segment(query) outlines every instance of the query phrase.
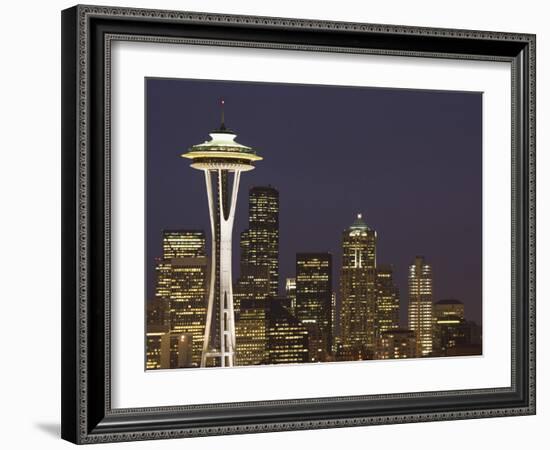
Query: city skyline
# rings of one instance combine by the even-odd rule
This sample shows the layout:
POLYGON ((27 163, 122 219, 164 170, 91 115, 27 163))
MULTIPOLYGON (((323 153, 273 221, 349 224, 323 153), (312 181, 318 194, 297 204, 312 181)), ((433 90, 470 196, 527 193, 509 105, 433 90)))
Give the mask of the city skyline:
MULTIPOLYGON (((205 233, 195 230, 171 230, 163 232, 163 256, 157 259, 157 297, 147 303, 146 369, 305 363, 406 358, 481 355, 481 326, 466 317, 464 304, 456 299, 442 299, 434 303, 432 293, 432 268, 423 256, 416 256, 409 267, 409 285, 408 328, 399 327, 396 316, 399 293, 392 280, 393 267, 376 265, 375 235, 358 216, 342 238, 343 255, 342 266, 341 290, 343 296, 351 306, 344 306, 344 314, 335 313, 335 294, 332 277, 332 256, 328 253, 296 253, 296 277, 288 280, 285 296, 271 295, 269 270, 251 271, 249 265, 259 269, 268 268, 270 261, 248 263, 248 254, 252 245, 247 236, 241 246, 242 274, 247 283, 239 290, 235 317, 236 327, 235 364, 206 364, 200 357, 210 350, 200 344, 208 326, 205 319, 208 291, 207 273, 217 269, 207 261, 205 233), (340 322, 342 333, 336 333, 330 320, 340 322), (258 273, 262 273, 257 284, 253 275, 258 273)), ((250 191, 249 202, 251 216, 257 214, 258 192, 273 192, 273 188, 258 187, 250 191)), ((267 201, 260 209, 274 211, 267 201)))
MULTIPOLYGON (((401 293, 401 324, 406 326, 407 280, 406 273, 412 256, 426 253, 435 268, 434 298, 461 298, 467 306, 468 315, 479 322, 481 317, 481 216, 479 195, 473 193, 481 185, 480 142, 480 124, 475 123, 481 112, 480 97, 477 93, 466 93, 330 87, 148 79, 147 84, 148 116, 152 122, 148 128, 148 214, 147 221, 148 275, 147 298, 152 294, 151 259, 159 256, 161 230, 165 228, 199 228, 207 232, 204 187, 204 181, 184 171, 185 165, 176 159, 166 166, 168 159, 184 152, 186 143, 202 141, 207 133, 220 122, 216 106, 222 94, 228 105, 228 126, 237 130, 244 143, 259 147, 262 155, 269 154, 270 161, 242 181, 241 194, 255 185, 273 185, 279 190, 281 198, 281 238, 279 292, 283 292, 285 280, 293 276, 294 252, 330 252, 334 257, 333 280, 339 286, 339 237, 356 213, 362 212, 367 223, 379 233, 380 263, 394 265, 394 277, 401 293), (468 155, 464 178, 453 178, 451 170, 445 174, 448 181, 431 192, 424 186, 423 177, 433 181, 433 173, 417 161, 430 162, 429 155, 437 155, 433 148, 423 152, 414 139, 409 140, 407 152, 416 154, 415 164, 407 169, 418 172, 412 179, 419 189, 407 188, 423 200, 415 204, 419 213, 411 216, 414 220, 406 221, 407 204, 396 203, 390 208, 396 189, 391 183, 381 183, 382 189, 373 189, 370 175, 378 173, 369 166, 378 167, 389 178, 388 166, 397 156, 386 157, 380 150, 372 150, 371 146, 380 147, 381 134, 369 126, 370 109, 380 111, 380 104, 394 103, 397 111, 403 111, 403 95, 411 103, 421 95, 441 115, 441 104, 452 112, 442 121, 448 133, 449 123, 454 123, 455 133, 451 133, 447 146, 456 146, 456 137, 468 129, 469 144, 463 143, 463 153, 468 155), (320 148, 316 162, 323 181, 334 187, 342 174, 329 175, 320 163, 327 161, 327 154, 347 151, 350 141, 361 141, 365 167, 364 185, 357 193, 352 189, 344 192, 348 205, 340 205, 334 195, 327 195, 327 207, 311 194, 311 173, 301 172, 301 179, 292 171, 282 184, 280 162, 282 153, 305 171, 308 162, 292 149, 306 140, 311 147, 320 148), (281 107, 293 102, 302 105, 322 91, 322 101, 314 99, 301 123, 303 135, 298 136, 296 126, 288 124, 289 116, 280 114, 281 107), (326 121, 335 118, 333 99, 349 104, 350 94, 360 98, 351 103, 350 123, 344 126, 334 121, 332 133, 319 133, 320 129, 327 130, 326 121), (179 103, 175 125, 173 110, 182 94, 193 107, 193 117, 179 103), (254 109, 263 101, 262 115, 245 110, 259 94, 254 109), (358 102, 364 123, 359 127, 352 113, 358 102), (272 146, 278 147, 284 129, 289 145, 269 152, 272 146), (177 181, 172 176, 156 177, 158 169, 177 172, 177 181), (447 202, 435 201, 442 189, 452 193, 447 202), (293 217, 292 228, 298 230, 299 240, 289 232, 289 216, 293 217), (451 202, 459 194, 472 202, 451 202), (450 106, 462 108, 458 119, 450 106), (205 100, 195 102, 189 100, 193 94, 205 100), (297 101, 291 98, 299 89, 301 99, 297 101), (171 144, 163 145, 167 130, 171 144), (445 249, 455 257, 445 259, 445 249), (297 182, 302 182, 304 189, 296 189, 297 182), (328 206, 335 208, 335 213, 327 213, 328 206), (338 133, 338 128, 346 128, 348 133, 338 133), (365 134, 366 140, 362 143, 360 134, 365 134), (341 141, 340 149, 333 141, 341 141)), ((247 207, 241 203, 238 207, 233 241, 238 242, 239 233, 246 229, 247 207)), ((439 169, 436 177, 443 179, 442 169, 452 165, 457 161, 442 161, 436 157, 431 164, 439 169)), ((351 166, 345 185, 357 188, 358 184, 351 166)), ((234 274, 238 273, 239 253, 234 246, 233 255, 234 274)), ((435 138, 422 138, 424 146, 435 138)), ((333 168, 339 159, 329 159, 333 168)), ((354 159, 362 155, 350 150, 354 159)), ((323 183, 318 184, 321 197, 323 193, 323 183)), ((311 149, 305 147, 303 153, 311 153, 311 149)), ((414 116, 407 116, 408 120, 414 122, 414 116)), ((412 134, 422 135, 419 129, 412 134)), ((389 144, 382 147, 387 153, 389 144)), ((411 125, 407 125, 410 139, 411 125)))

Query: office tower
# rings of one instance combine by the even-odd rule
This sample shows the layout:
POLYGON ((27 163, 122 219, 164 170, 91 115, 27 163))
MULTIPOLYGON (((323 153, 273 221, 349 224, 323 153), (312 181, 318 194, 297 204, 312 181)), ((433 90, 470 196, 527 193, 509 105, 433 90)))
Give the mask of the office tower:
POLYGON ((148 324, 146 332, 146 370, 161 369, 162 341, 163 336, 170 332, 167 325, 152 324, 148 324))
POLYGON ((157 261, 156 271, 157 275, 156 286, 156 302, 160 303, 158 315, 164 315, 165 321, 160 323, 167 323, 171 334, 188 334, 192 336, 192 364, 196 366, 200 365, 205 328, 207 288, 209 268, 206 253, 206 241, 204 232, 195 230, 164 230, 163 235, 163 257, 157 261), (162 311, 163 307, 167 309, 167 313, 162 311))
POLYGON ((247 258, 247 264, 254 267, 262 267, 267 266, 269 274, 269 295, 274 296, 278 295, 279 271, 279 192, 274 188, 270 186, 257 186, 250 189, 249 194, 249 218, 247 258))
POLYGON ((375 357, 378 359, 390 359, 413 358, 416 356, 416 345, 415 332, 411 330, 395 328, 387 330, 380 333, 375 357))
POLYGON ((454 299, 445 299, 439 301, 434 304, 434 355, 441 356, 458 356, 479 355, 482 353, 481 340, 481 327, 474 322, 465 319, 465 311, 464 304, 458 300, 454 299))
POLYGON ((161 369, 168 369, 192 367, 192 335, 185 333, 166 332, 161 339, 161 369))
POLYGON ((286 278, 285 288, 285 292, 286 296, 290 299, 291 305, 290 307, 292 312, 294 313, 296 306, 296 278, 294 277, 289 277, 291 278, 286 278))
POLYGON ((482 355, 482 331, 480 326, 474 321, 463 320, 458 328, 454 346, 448 346, 446 356, 463 356, 482 355))
POLYGON ((168 260, 177 258, 181 258, 201 256, 201 257, 205 256, 205 236, 203 231, 187 230, 164 230, 162 238, 162 251, 163 259, 168 260))
POLYGON ((266 359, 266 299, 259 299, 248 298, 241 301, 239 314, 236 323, 236 352, 235 365, 239 366, 250 365, 256 365, 265 363, 266 359))
POLYGON ((415 260, 409 267, 408 280, 409 294, 408 317, 408 327, 415 332, 416 346, 416 357, 427 356, 432 353, 433 339, 433 290, 432 269, 431 265, 427 264, 423 256, 416 256, 415 260))
POLYGON ((336 293, 332 291, 331 298, 331 334, 332 338, 331 347, 331 354, 335 354, 337 348, 336 346, 339 342, 337 330, 338 319, 337 298, 336 293))
POLYGON ((376 270, 376 315, 375 326, 377 335, 385 331, 398 328, 399 326, 399 291, 393 280, 393 268, 390 266, 379 266, 376 270))
POLYGON ((356 355, 362 359, 364 353, 372 355, 375 349, 376 287, 376 247, 377 233, 362 220, 362 215, 358 214, 356 220, 348 229, 344 230, 342 237, 342 266, 340 280, 341 310, 341 333, 343 352, 356 355))
POLYGON ((237 321, 239 317, 240 307, 243 300, 264 300, 269 294, 270 289, 269 276, 269 270, 267 266, 253 266, 249 265, 243 270, 241 270, 240 276, 234 288, 234 300, 235 320, 237 321))
POLYGON ((193 367, 193 335, 189 333, 181 333, 178 337, 177 341, 178 343, 178 367, 193 367))
POLYGON ((309 361, 308 331, 306 325, 301 322, 292 315, 290 311, 290 300, 285 297, 270 297, 265 301, 267 310, 266 319, 266 329, 267 339, 266 346, 267 364, 281 364, 304 363, 309 361))
POLYGON ((158 325, 164 326, 169 324, 169 299, 160 297, 153 297, 147 301, 146 308, 146 319, 147 327, 151 326, 158 325))
POLYGON ((447 356, 449 350, 459 344, 464 342, 464 331, 462 325, 465 320, 457 315, 451 315, 448 314, 436 316, 434 321, 433 344, 433 350, 432 352, 434 356, 447 356))
POLYGON ((170 332, 168 326, 164 325, 149 325, 146 334, 146 370, 159 369, 166 369, 192 367, 193 346, 192 342, 193 336, 187 333, 180 333, 170 332))
POLYGON ((448 316, 454 316, 464 320, 464 304, 458 300, 454 299, 445 299, 439 301, 434 304, 434 316, 436 320, 444 318, 448 316))
POLYGON ((331 350, 331 344, 332 340, 331 331, 332 275, 332 256, 328 253, 297 253, 296 258, 296 301, 295 316, 307 327, 309 338, 309 358, 311 362, 325 361, 331 350))
POLYGON ((279 192, 271 186, 265 187, 259 186, 249 189, 249 219, 248 228, 241 233, 240 247, 241 251, 240 260, 240 275, 235 285, 234 300, 234 308, 238 319, 239 304, 242 299, 264 299, 269 295, 273 296, 277 295, 279 278, 279 263, 278 259, 279 247, 279 192))
POLYGON ((193 146, 182 156, 191 159, 191 167, 204 172, 206 184, 212 236, 212 264, 205 333, 201 366, 233 366, 236 342, 232 274, 232 232, 241 173, 254 169, 253 163, 262 159, 252 148, 235 142, 236 134, 226 128, 222 101, 222 115, 220 127, 210 133, 211 140, 193 146))

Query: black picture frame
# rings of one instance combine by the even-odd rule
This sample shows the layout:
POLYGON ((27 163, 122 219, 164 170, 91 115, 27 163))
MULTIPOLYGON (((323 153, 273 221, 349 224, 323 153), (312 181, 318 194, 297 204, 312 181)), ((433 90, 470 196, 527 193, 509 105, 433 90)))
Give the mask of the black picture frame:
POLYGON ((79 5, 62 11, 62 438, 78 444, 90 443, 353 426, 535 414, 535 35, 523 34, 227 15, 79 5), (111 408, 110 393, 110 204, 109 197, 110 175, 109 110, 110 88, 110 42, 118 39, 176 43, 190 40, 198 44, 270 48, 478 60, 507 61, 512 64, 512 212, 512 338, 511 342, 512 360, 511 387, 502 388, 288 400, 226 404, 118 409, 111 408))

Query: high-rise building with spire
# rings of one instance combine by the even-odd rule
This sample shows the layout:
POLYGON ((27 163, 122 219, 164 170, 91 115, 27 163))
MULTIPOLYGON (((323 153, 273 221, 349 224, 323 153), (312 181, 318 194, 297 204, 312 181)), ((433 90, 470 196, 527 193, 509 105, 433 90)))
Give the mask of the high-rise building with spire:
POLYGON ((261 160, 254 149, 235 142, 236 134, 225 126, 224 103, 222 99, 222 115, 220 127, 210 133, 210 140, 193 146, 182 156, 191 160, 191 167, 204 172, 211 225, 212 245, 211 265, 212 265, 205 332, 201 366, 234 366, 236 341, 232 273, 232 236, 239 184, 241 173, 254 169, 254 162, 261 160))
POLYGON ((416 349, 416 357, 432 355, 433 347, 433 278, 431 265, 427 264, 424 256, 416 256, 413 262, 409 267, 408 280, 409 294, 408 317, 408 327, 415 333, 416 349))
POLYGON ((341 333, 342 347, 344 351, 368 355, 372 356, 375 349, 376 339, 376 299, 377 295, 376 282, 376 246, 377 236, 376 231, 369 227, 363 219, 359 213, 354 223, 342 233, 342 265, 340 279, 341 310, 341 333))

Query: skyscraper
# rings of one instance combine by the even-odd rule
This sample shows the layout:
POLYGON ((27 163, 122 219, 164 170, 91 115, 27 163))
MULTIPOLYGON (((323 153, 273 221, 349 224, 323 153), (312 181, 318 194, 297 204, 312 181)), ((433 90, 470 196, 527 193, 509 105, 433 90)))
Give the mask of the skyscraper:
POLYGON ((196 230, 164 230, 162 243, 163 255, 158 261, 156 269, 157 274, 156 287, 156 302, 168 304, 166 318, 170 334, 189 334, 193 339, 187 339, 186 343, 192 342, 192 364, 196 366, 200 365, 205 327, 208 272, 208 263, 206 255, 206 241, 204 232, 196 230))
POLYGON ((362 215, 358 214, 356 220, 348 229, 344 230, 342 237, 342 265, 340 281, 340 290, 342 310, 341 315, 341 334, 343 350, 347 352, 351 351, 361 353, 366 352, 372 354, 375 349, 375 341, 376 289, 376 247, 377 233, 362 220, 362 215))
POLYGON ((456 315, 441 315, 435 319, 433 334, 433 346, 432 354, 435 356, 447 356, 450 349, 465 341, 464 336, 463 319, 456 315))
POLYGON ((465 320, 465 310, 464 305, 461 301, 454 299, 445 299, 439 301, 434 304, 434 327, 433 354, 436 356, 457 356, 476 355, 481 354, 481 328, 474 322, 465 320))
POLYGON ((294 313, 296 306, 296 278, 294 277, 289 277, 291 278, 286 278, 285 288, 285 292, 286 296, 290 299, 291 305, 290 307, 292 312, 294 313))
POLYGON ((162 352, 162 344, 163 336, 169 333, 168 327, 164 325, 149 323, 147 324, 146 339, 146 369, 150 370, 162 368, 161 364, 162 352))
POLYGON ((274 188, 270 186, 257 186, 250 189, 249 194, 249 218, 247 258, 248 265, 255 267, 267 267, 269 275, 269 295, 274 296, 278 296, 279 270, 279 192, 274 188))
POLYGON ((269 280, 269 271, 267 266, 254 266, 248 265, 241 271, 240 276, 235 286, 234 293, 234 298, 235 320, 238 320, 241 303, 245 300, 262 300, 269 296, 270 287, 269 280))
POLYGON ((174 333, 169 331, 168 326, 148 324, 146 336, 146 370, 159 369, 164 369, 193 367, 192 356, 193 349, 192 344, 192 335, 185 333, 174 333))
POLYGON ((292 315, 290 311, 290 300, 285 297, 270 297, 265 301, 267 310, 266 333, 266 355, 268 364, 281 364, 304 363, 309 361, 309 350, 308 333, 306 325, 301 322, 292 315))
POLYGON ((330 353, 332 338, 331 334, 332 328, 331 324, 332 284, 332 255, 328 253, 297 253, 296 258, 296 301, 295 316, 307 327, 309 344, 309 358, 311 362, 324 361, 330 353))
POLYGON ((393 279, 393 268, 390 266, 379 266, 376 270, 376 316, 375 325, 377 336, 381 333, 388 330, 399 328, 399 291, 393 279))
POLYGON ((279 273, 279 192, 272 187, 252 187, 249 192, 249 227, 241 233, 240 246, 241 251, 240 260, 240 275, 235 286, 234 301, 238 319, 239 304, 242 299, 254 299, 259 300, 264 299, 269 295, 276 296, 278 291, 279 273))
POLYGON ((423 256, 416 256, 414 262, 409 267, 408 280, 409 294, 408 317, 408 326, 415 333, 416 345, 417 349, 416 354, 418 357, 423 356, 427 356, 432 353, 433 341, 433 290, 432 269, 431 265, 427 264, 423 256))
POLYGON ((240 308, 236 325, 236 339, 237 343, 236 352, 236 360, 235 364, 239 366, 264 364, 266 360, 266 345, 267 341, 266 330, 266 299, 245 298, 240 303, 240 308))
POLYGON ((213 365, 218 366, 233 366, 236 342, 232 274, 232 232, 241 173, 254 169, 253 163, 262 159, 252 148, 235 142, 236 134, 226 128, 222 100, 222 115, 220 127, 210 133, 211 140, 193 146, 182 157, 192 159, 191 167, 204 172, 209 206, 212 240, 212 254, 211 259, 212 267, 208 303, 206 324, 201 366, 213 365))

